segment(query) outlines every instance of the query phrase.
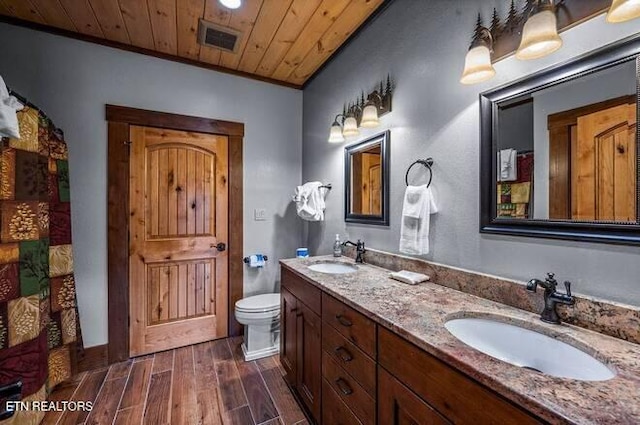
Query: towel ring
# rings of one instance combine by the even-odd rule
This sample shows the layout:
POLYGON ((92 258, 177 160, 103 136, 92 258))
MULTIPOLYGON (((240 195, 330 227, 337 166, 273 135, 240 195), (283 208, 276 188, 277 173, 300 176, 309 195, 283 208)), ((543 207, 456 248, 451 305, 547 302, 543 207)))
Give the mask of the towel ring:
POLYGON ((429 170, 429 180, 427 184, 427 187, 429 187, 432 181, 433 175, 432 166, 434 162, 433 158, 429 158, 425 159, 421 159, 417 160, 411 164, 408 168, 406 172, 405 179, 406 186, 409 186, 409 180, 408 182, 409 173, 413 166, 417 164, 423 165, 425 167, 429 170))

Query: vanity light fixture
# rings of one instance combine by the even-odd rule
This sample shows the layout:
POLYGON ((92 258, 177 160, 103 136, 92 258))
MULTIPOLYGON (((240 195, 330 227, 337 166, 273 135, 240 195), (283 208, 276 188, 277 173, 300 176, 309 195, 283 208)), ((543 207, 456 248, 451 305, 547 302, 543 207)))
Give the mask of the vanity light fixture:
POLYGON ((380 125, 379 115, 378 111, 380 110, 385 111, 382 107, 383 103, 383 100, 378 91, 374 91, 369 95, 367 104, 364 107, 362 111, 362 116, 360 126, 366 128, 374 128, 380 125))
POLYGON ((516 58, 523 60, 537 59, 550 54, 560 49, 563 43, 561 38, 558 33, 557 25, 556 8, 553 0, 537 0, 530 12, 528 18, 523 27, 521 43, 516 52, 516 58))
POLYGON ((240 7, 241 5, 241 0, 219 0, 222 5, 230 9, 236 9, 240 7))
POLYGON ((358 136, 360 133, 359 128, 374 128, 380 125, 380 117, 385 114, 391 111, 392 84, 389 76, 387 76, 386 85, 384 80, 380 81, 378 90, 373 90, 366 98, 366 103, 364 91, 356 101, 344 106, 342 113, 336 116, 332 125, 328 141, 331 143, 341 143, 345 141, 345 138, 358 136))
POLYGON ((344 123, 344 115, 339 113, 336 117, 331 127, 330 134, 328 141, 330 143, 341 143, 345 141, 342 131, 343 125, 338 121, 341 117, 344 123))
POLYGON ((491 61, 493 38, 490 31, 482 25, 481 19, 479 16, 474 37, 468 52, 465 58, 465 63, 463 73, 460 82, 465 85, 476 84, 491 79, 496 73, 491 61))
POLYGON ((495 73, 492 64, 509 56, 515 51, 516 58, 523 60, 541 58, 561 48, 564 42, 558 33, 600 13, 607 12, 606 20, 611 23, 624 22, 640 17, 640 0, 525 0, 523 8, 518 7, 515 3, 522 3, 523 0, 504 0, 510 2, 508 13, 502 20, 495 8, 489 29, 483 26, 479 17, 472 44, 466 54, 464 70, 460 83, 465 84, 475 84, 491 78, 495 73))
POLYGON ((344 122, 343 131, 343 137, 351 137, 358 136, 360 133, 358 129, 358 123, 354 115, 350 113, 346 118, 344 122))
POLYGON ((607 12, 606 19, 608 23, 619 23, 628 21, 640 17, 640 0, 613 0, 612 4, 607 12))

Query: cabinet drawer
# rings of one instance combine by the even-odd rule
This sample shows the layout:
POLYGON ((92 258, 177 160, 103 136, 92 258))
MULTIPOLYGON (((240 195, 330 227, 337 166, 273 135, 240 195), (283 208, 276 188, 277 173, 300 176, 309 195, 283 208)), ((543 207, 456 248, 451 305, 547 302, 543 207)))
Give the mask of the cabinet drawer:
POLYGON ((376 391, 375 387, 376 383, 376 365, 374 361, 352 343, 348 341, 334 329, 329 325, 323 322, 322 337, 322 343, 324 351, 335 360, 334 361, 356 380, 372 397, 375 397, 376 391))
POLYGON ((324 321, 332 326, 346 338, 357 346, 368 355, 375 359, 376 357, 376 324, 365 316, 332 297, 323 293, 322 296, 322 316, 324 321))
POLYGON ((435 410, 382 368, 378 368, 378 383, 380 391, 380 395, 378 401, 378 415, 380 424, 391 425, 451 425, 451 423, 444 418, 435 410))
POLYGON ((306 281, 294 273, 284 267, 281 267, 281 284, 295 296, 299 300, 309 307, 313 312, 319 315, 321 314, 321 290, 306 281))
POLYGON ((322 388, 323 405, 322 414, 322 423, 326 425, 363 425, 361 421, 353 414, 332 388, 325 379, 323 379, 322 388))
POLYGON ((323 351, 322 366, 322 373, 327 383, 361 421, 365 425, 375 425, 375 403, 373 399, 360 384, 340 367, 332 357, 327 353, 323 351))
POLYGON ((433 356, 382 327, 379 330, 379 363, 388 371, 446 418, 454 423, 492 423, 510 425, 539 424, 543 423, 510 402, 464 375, 433 356))

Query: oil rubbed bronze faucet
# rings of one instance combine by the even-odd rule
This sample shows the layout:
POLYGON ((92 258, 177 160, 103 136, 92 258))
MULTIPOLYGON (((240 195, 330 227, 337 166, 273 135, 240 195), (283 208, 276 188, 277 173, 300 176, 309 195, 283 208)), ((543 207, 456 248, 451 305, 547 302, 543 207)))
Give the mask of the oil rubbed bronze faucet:
POLYGON ((350 241, 343 242, 343 246, 345 246, 350 245, 356 247, 356 257, 355 262, 358 263, 363 263, 363 256, 366 251, 364 241, 359 240, 358 238, 357 243, 350 241))
POLYGON ((527 284, 526 289, 532 292, 536 292, 538 286, 544 287, 544 310, 542 311, 540 319, 545 322, 555 324, 560 324, 561 322, 556 309, 557 304, 574 305, 575 303, 575 299, 571 293, 571 284, 568 280, 564 282, 566 290, 565 294, 556 291, 557 286, 558 284, 553 273, 548 273, 547 278, 543 281, 536 279, 531 279, 527 284))

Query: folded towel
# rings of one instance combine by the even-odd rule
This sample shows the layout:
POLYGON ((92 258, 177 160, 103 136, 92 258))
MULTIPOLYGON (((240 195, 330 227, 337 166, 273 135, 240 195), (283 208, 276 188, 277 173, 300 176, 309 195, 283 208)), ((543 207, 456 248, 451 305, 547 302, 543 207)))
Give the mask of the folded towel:
POLYGON ((406 189, 402 213, 402 217, 406 217, 419 218, 421 214, 424 200, 424 196, 426 196, 425 186, 408 186, 406 189))
POLYGON ((7 88, 1 76, 0 77, 0 137, 9 137, 19 139, 20 137, 18 120, 16 112, 22 110, 23 106, 14 96, 10 96, 7 88))
POLYGON ((498 152, 498 181, 513 181, 517 180, 517 151, 514 149, 503 149, 498 152))
POLYGON ((405 193, 401 229, 400 244, 399 248, 400 252, 413 255, 423 255, 429 253, 429 241, 430 215, 437 212, 437 208, 433 194, 432 189, 423 184, 422 186, 408 186, 405 193))
POLYGON ((309 182, 296 188, 294 199, 296 206, 297 214, 302 218, 308 221, 323 221, 324 217, 325 201, 320 186, 322 186, 322 182, 309 182))
POLYGON ((390 273, 390 277, 396 280, 409 284, 414 285, 428 280, 431 278, 427 275, 413 272, 405 270, 401 270, 401 271, 390 273))

